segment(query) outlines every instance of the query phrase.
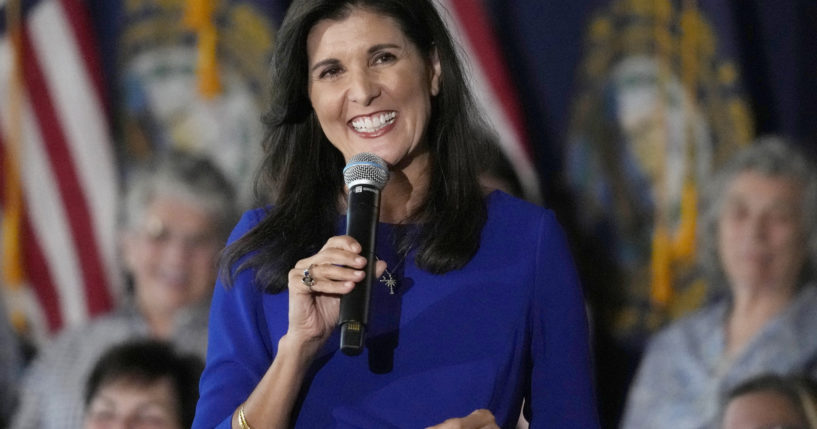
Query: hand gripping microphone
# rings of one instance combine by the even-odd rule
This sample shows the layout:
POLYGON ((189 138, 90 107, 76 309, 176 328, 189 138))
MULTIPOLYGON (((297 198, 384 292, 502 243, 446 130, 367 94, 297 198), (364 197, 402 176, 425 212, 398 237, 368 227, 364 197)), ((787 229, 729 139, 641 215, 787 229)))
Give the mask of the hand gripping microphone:
POLYGON ((389 172, 386 163, 378 156, 368 153, 359 153, 351 158, 343 170, 344 179, 348 189, 347 222, 346 234, 356 239, 362 247, 361 255, 367 258, 364 277, 351 292, 341 297, 339 323, 341 327, 340 342, 340 350, 348 355, 357 355, 362 352, 368 320, 371 290, 374 279, 376 262, 374 253, 376 234, 376 228, 379 216, 380 192, 388 180, 389 172))

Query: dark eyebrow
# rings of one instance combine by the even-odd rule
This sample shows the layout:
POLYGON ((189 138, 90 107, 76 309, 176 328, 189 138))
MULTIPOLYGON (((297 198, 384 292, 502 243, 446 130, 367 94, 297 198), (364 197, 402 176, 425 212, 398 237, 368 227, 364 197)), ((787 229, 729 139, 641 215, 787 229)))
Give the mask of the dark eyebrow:
POLYGON ((335 65, 339 63, 339 60, 332 58, 331 58, 320 61, 311 67, 310 72, 313 72, 322 67, 328 65, 335 65))
MULTIPOLYGON (((381 50, 386 49, 399 49, 402 47, 396 44, 390 43, 380 44, 374 45, 368 49, 367 53, 372 54, 381 50)), ((334 65, 339 63, 339 60, 332 58, 327 58, 329 59, 322 60, 313 65, 310 69, 310 72, 314 72, 314 71, 327 65, 334 65)))
POLYGON ((383 43, 385 44, 380 44, 374 45, 368 49, 368 53, 371 54, 384 49, 398 49, 402 48, 399 45, 391 43, 383 43))

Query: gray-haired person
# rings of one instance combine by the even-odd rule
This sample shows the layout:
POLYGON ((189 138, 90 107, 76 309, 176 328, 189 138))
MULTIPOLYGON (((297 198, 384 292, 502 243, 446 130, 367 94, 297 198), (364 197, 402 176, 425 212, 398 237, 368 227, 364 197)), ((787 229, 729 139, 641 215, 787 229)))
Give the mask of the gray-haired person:
POLYGON ((13 428, 81 428, 83 415, 82 386, 94 362, 111 345, 131 338, 148 337, 170 341, 180 350, 204 357, 206 347, 208 307, 216 274, 215 263, 218 253, 223 246, 237 210, 233 188, 223 174, 208 159, 181 152, 169 152, 131 172, 122 206, 120 246, 123 263, 128 275, 128 287, 122 303, 114 312, 62 333, 43 348, 25 377, 19 410, 13 422, 13 428))
POLYGON ((729 390, 750 377, 767 372, 779 373, 800 372, 817 376, 817 288, 814 283, 817 264, 817 173, 813 164, 790 143, 776 137, 764 137, 737 153, 709 185, 700 228, 701 262, 709 276, 710 285, 720 291, 720 297, 693 314, 671 324, 651 340, 630 392, 622 428, 708 428, 717 425, 720 403, 729 390))

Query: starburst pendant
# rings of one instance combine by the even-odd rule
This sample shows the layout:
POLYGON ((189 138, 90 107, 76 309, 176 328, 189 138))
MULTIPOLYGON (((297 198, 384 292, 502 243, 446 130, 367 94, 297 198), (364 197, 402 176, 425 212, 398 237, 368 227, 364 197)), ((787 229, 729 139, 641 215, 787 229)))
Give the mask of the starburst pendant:
POLYGON ((397 285, 397 281, 392 275, 392 274, 387 271, 379 280, 382 283, 389 288, 389 295, 395 295, 395 289, 397 285))

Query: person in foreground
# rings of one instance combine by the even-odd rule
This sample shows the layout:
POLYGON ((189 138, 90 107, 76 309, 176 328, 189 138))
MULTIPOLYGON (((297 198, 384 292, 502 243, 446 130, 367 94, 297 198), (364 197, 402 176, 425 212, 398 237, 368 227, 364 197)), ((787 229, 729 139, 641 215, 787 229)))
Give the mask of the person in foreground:
POLYGON ((222 273, 212 301, 208 350, 194 428, 348 427, 379 428, 464 427, 515 427, 522 404, 532 427, 595 428, 597 421, 583 296, 563 233, 551 212, 500 192, 483 191, 477 179, 483 129, 450 37, 431 0, 294 1, 278 33, 273 59, 273 101, 268 117, 264 173, 271 206, 246 213, 235 229, 221 260, 222 273), (358 153, 371 153, 387 162, 391 178, 382 191, 375 249, 377 258, 367 338, 363 353, 352 357, 339 351, 339 300, 360 282, 366 262, 358 242, 345 234, 346 195, 341 170, 358 153))
POLYGON ((817 385, 812 378, 795 375, 764 374, 747 380, 735 387, 727 394, 723 408, 721 429, 817 429, 817 385))
POLYGON ((125 267, 132 279, 131 288, 116 310, 81 325, 62 332, 42 348, 25 375, 19 408, 12 425, 13 429, 68 429, 81 427, 83 414, 82 386, 97 358, 112 345, 132 338, 147 337, 163 339, 171 342, 182 351, 197 354, 203 359, 206 349, 209 302, 217 273, 216 266, 217 254, 223 248, 231 226, 235 221, 234 195, 232 187, 212 162, 198 156, 177 152, 171 152, 143 166, 132 175, 123 203, 121 231, 121 250, 125 267))
POLYGON ((718 407, 727 391, 745 380, 762 373, 785 373, 796 372, 817 375, 817 288, 813 282, 817 260, 817 174, 812 163, 788 143, 774 137, 766 137, 743 149, 719 172, 708 190, 700 231, 701 261, 707 263, 711 286, 722 287, 721 297, 689 316, 674 322, 651 340, 630 391, 622 424, 623 428, 710 428, 718 425, 718 407))
POLYGON ((152 339, 130 340, 114 346, 105 352, 95 364, 88 378, 85 393, 85 408, 84 429, 133 428, 170 429, 189 428, 192 423, 198 392, 198 382, 203 366, 201 358, 192 354, 180 354, 168 342, 152 339))

